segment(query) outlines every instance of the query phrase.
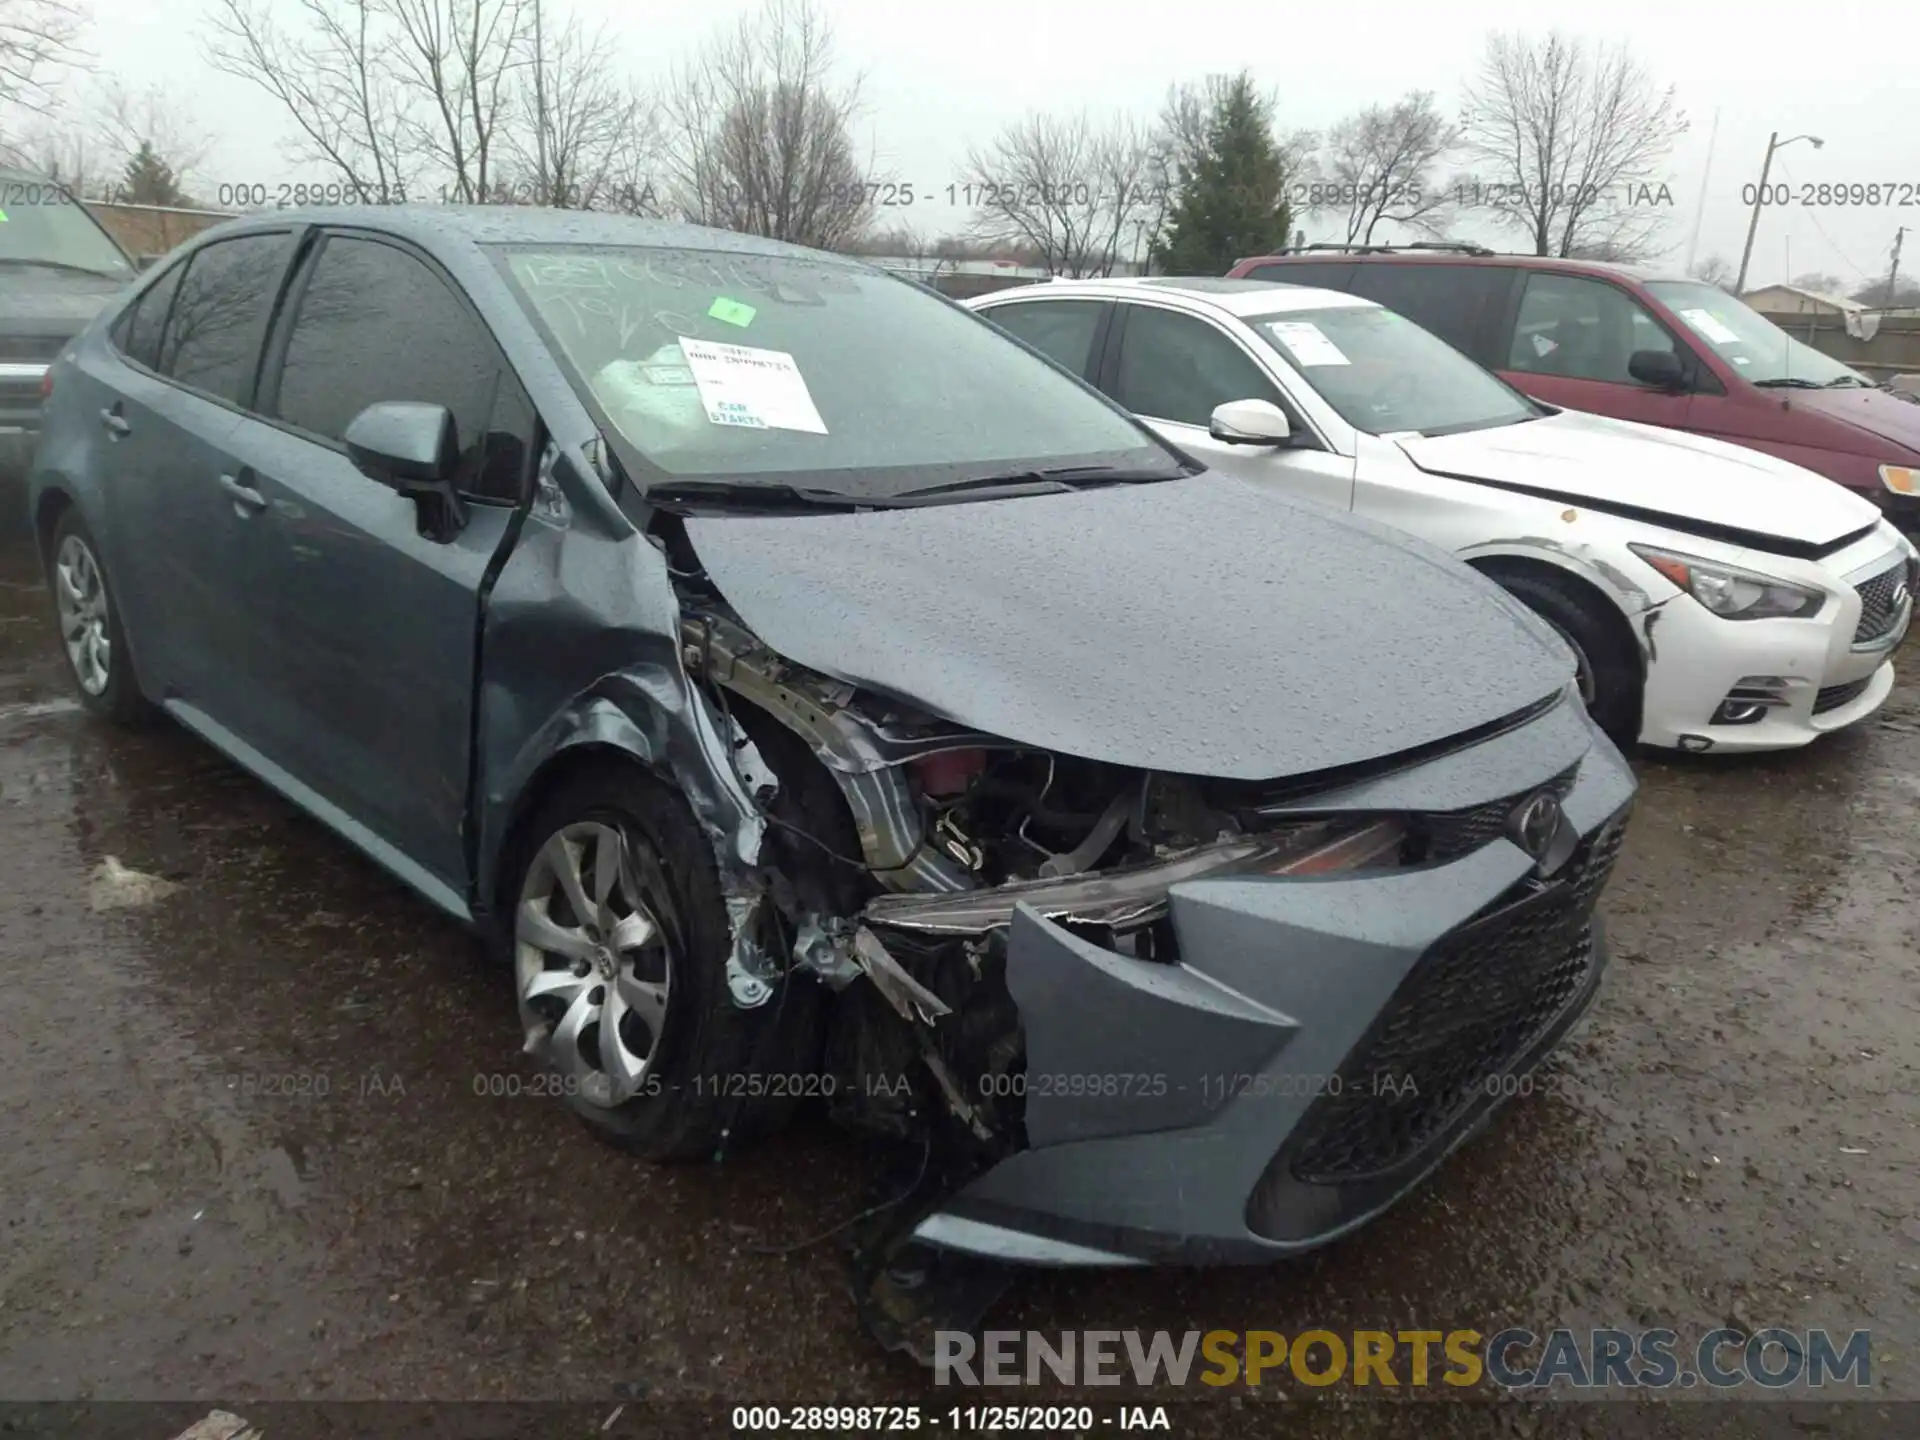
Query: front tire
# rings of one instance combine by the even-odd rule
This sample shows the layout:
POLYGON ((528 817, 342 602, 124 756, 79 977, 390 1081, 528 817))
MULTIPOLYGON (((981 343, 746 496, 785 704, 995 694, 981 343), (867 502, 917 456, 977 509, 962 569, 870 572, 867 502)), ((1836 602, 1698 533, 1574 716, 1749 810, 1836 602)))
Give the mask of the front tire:
POLYGON ((1589 715, 1622 748, 1635 744, 1641 727, 1642 673, 1636 647, 1620 626, 1593 612, 1593 602, 1558 580, 1530 574, 1494 574, 1495 581, 1553 628, 1574 653, 1577 666, 1576 684, 1589 715))
POLYGON ((151 708, 138 688, 117 607, 95 541, 75 510, 67 509, 56 525, 51 544, 48 571, 62 643, 82 705, 91 713, 122 725, 133 726, 148 718, 151 708))
POLYGON ((596 1134, 652 1160, 712 1154, 746 1120, 743 1088, 779 1007, 771 1002, 742 1010, 726 983, 731 931, 709 843, 681 795, 637 768, 610 765, 573 774, 540 804, 525 827, 502 893, 514 907, 506 919, 526 1050, 546 1065, 552 1088, 596 1134))

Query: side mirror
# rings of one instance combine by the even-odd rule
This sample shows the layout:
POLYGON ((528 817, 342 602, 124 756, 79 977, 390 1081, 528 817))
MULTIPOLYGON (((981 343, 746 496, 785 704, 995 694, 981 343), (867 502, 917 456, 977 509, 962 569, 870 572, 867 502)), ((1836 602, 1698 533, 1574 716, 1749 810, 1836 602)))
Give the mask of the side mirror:
POLYGON ((1269 400, 1245 399, 1221 404, 1211 414, 1209 432, 1212 438, 1223 443, 1239 445, 1282 445, 1289 441, 1293 433, 1286 414, 1269 400))
POLYGON ((1669 391, 1684 390, 1686 383, 1685 370, 1678 356, 1673 351, 1655 350, 1635 351, 1629 358, 1628 371, 1632 378, 1651 387, 1669 391))
POLYGON ((422 535, 441 539, 464 523, 464 509, 452 485, 458 454, 455 420, 445 406, 423 402, 391 401, 368 405, 348 424, 343 439, 351 462, 366 477, 416 501, 422 535))

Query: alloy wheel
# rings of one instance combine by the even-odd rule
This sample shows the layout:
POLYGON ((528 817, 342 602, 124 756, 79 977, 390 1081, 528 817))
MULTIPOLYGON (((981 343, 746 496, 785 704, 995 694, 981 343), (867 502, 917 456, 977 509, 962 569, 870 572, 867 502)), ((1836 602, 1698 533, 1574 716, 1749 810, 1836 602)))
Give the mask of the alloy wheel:
POLYGON ((107 595, 99 564, 81 536, 70 534, 63 540, 55 557, 55 595, 61 635, 78 683, 89 696, 102 696, 111 682, 112 651, 109 628, 107 595))
POLYGON ((570 1092, 594 1105, 610 1108, 658 1088, 650 1083, 671 998, 675 957, 658 916, 670 912, 672 892, 649 846, 623 827, 597 820, 573 823, 552 834, 534 857, 522 886, 515 917, 517 988, 528 1053, 540 1056, 567 1080, 570 1092))

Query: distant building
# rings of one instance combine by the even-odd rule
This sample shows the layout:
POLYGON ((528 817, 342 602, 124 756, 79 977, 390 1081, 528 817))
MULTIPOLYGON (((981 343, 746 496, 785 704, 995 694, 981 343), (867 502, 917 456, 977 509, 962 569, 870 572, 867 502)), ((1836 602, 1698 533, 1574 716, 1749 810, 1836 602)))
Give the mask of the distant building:
POLYGON ((1755 311, 1768 316, 1840 316, 1859 313, 1869 308, 1856 301, 1787 284, 1777 284, 1744 292, 1740 298, 1755 311))

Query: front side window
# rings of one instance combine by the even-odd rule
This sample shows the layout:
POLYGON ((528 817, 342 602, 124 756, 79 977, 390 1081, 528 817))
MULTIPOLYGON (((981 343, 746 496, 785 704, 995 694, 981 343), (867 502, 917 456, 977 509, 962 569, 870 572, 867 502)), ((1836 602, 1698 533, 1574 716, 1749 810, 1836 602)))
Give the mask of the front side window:
POLYGON ((1178 476, 1181 462, 1132 421, 1044 360, 1011 343, 995 325, 912 283, 853 264, 822 258, 628 246, 517 246, 491 246, 507 281, 538 324, 571 382, 602 416, 637 485, 648 487, 668 477, 703 477, 732 483, 811 487, 876 498, 1003 473, 1058 467, 1121 466, 1178 476))
POLYGON ((0 268, 41 267, 98 274, 121 282, 135 278, 135 268, 87 210, 63 188, 50 182, 27 179, 7 179, 0 183, 0 268))
POLYGON ((328 237, 300 294, 273 405, 274 417, 324 440, 340 442, 353 419, 367 406, 384 401, 415 401, 441 405, 453 415, 460 453, 455 487, 483 498, 514 499, 531 434, 531 408, 488 335, 434 270, 404 250, 378 240, 338 235, 328 237), (496 440, 492 416, 503 416, 496 440))
POLYGON ((1672 311, 1704 346, 1727 359, 1742 377, 1758 385, 1805 385, 1838 388, 1866 388, 1874 383, 1858 372, 1793 337, 1739 299, 1713 286, 1696 282, 1648 282, 1646 289, 1672 311))
POLYGON ((1543 413, 1533 403, 1447 343, 1397 313, 1375 306, 1340 307, 1269 314, 1245 322, 1351 426, 1371 434, 1414 432, 1429 435, 1460 432, 1516 423, 1543 413))
POLYGON ((171 308, 158 368, 176 381, 231 403, 248 404, 269 317, 291 244, 289 233, 241 236, 205 245, 190 256, 171 308))
POLYGON ((1510 371, 1638 386, 1628 367, 1635 351, 1675 352, 1674 340, 1658 322, 1623 289, 1611 283, 1579 276, 1540 272, 1529 274, 1508 356, 1510 371))
POLYGON ((1009 303, 984 312, 991 321, 1077 375, 1086 376, 1103 302, 1083 300, 1009 303))
POLYGON ((1156 419, 1207 428, 1218 405, 1242 399, 1262 399, 1281 406, 1282 399, 1270 378, 1231 338, 1202 318, 1148 306, 1128 304, 1115 382, 1114 398, 1131 411, 1156 419))

